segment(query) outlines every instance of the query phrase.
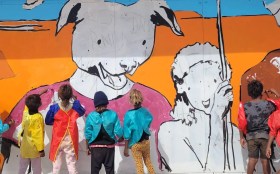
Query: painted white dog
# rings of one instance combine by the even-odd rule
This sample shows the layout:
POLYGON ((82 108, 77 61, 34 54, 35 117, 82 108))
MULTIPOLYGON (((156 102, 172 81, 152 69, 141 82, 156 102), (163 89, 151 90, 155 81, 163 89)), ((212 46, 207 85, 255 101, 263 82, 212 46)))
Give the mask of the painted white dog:
POLYGON ((101 90, 108 94, 108 98, 112 99, 129 91, 133 83, 124 75, 127 74, 133 74, 140 65, 150 57, 154 46, 155 30, 156 25, 167 25, 177 35, 183 35, 172 10, 170 10, 164 0, 141 0, 134 4, 127 6, 118 3, 106 2, 102 0, 95 0, 91 2, 85 2, 78 0, 69 0, 62 9, 57 25, 57 34, 68 22, 75 22, 73 34, 72 50, 73 58, 79 68, 71 78, 70 83, 78 92, 92 99, 95 92, 101 90))

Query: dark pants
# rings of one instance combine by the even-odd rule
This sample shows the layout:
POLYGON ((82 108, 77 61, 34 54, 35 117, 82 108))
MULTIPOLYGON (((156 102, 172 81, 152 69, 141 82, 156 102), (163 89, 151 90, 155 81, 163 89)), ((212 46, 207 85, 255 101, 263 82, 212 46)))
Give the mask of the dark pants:
POLYGON ((114 162, 115 148, 102 148, 97 147, 95 148, 91 148, 91 174, 99 174, 99 172, 102 166, 103 163, 105 168, 106 174, 114 174, 114 162))

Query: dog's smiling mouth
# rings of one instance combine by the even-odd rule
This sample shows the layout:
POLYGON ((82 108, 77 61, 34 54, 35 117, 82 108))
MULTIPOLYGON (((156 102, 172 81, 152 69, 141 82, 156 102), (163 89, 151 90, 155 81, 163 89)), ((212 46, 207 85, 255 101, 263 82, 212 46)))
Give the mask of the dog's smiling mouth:
POLYGON ((105 69, 101 63, 98 64, 100 72, 99 76, 105 85, 109 86, 113 88, 118 89, 124 87, 127 82, 127 78, 125 77, 125 73, 117 74, 111 74, 105 69))

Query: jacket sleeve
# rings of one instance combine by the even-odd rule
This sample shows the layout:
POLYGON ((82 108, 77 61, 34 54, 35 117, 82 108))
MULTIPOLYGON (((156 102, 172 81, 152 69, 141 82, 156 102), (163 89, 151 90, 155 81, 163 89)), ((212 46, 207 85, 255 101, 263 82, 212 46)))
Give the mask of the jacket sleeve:
POLYGON ((32 125, 33 129, 33 130, 31 134, 32 134, 32 139, 35 146, 37 150, 37 151, 41 151, 44 150, 44 122, 43 118, 41 114, 39 114, 38 119, 37 118, 35 122, 34 120, 33 127, 32 125))
POLYGON ((238 127, 245 135, 247 132, 247 122, 245 114, 244 107, 242 103, 239 104, 238 117, 238 127))
POLYGON ((270 129, 269 135, 275 137, 276 137, 277 133, 280 128, 280 111, 275 111, 277 112, 272 113, 268 120, 268 125, 270 129))
POLYGON ((129 116, 127 112, 124 117, 124 125, 123 123, 124 127, 124 138, 125 140, 129 140, 131 137, 131 132, 130 125, 131 121, 129 116))
POLYGON ((117 140, 121 138, 123 135, 123 129, 120 123, 120 121, 117 114, 116 115, 116 120, 114 126, 114 133, 117 140))
POLYGON ((2 120, 0 118, 0 134, 4 133, 5 132, 9 129, 9 125, 7 124, 3 124, 2 120))
POLYGON ((81 105, 79 100, 75 100, 73 104, 73 107, 72 107, 77 113, 78 111, 79 116, 83 116, 85 114, 85 110, 83 106, 81 105))
POLYGON ((18 140, 18 145, 20 146, 22 135, 24 127, 26 116, 25 116, 28 111, 27 105, 26 107, 25 105, 22 117, 21 127, 20 131, 19 131, 17 136, 18 140))
POLYGON ((93 125, 91 123, 91 114, 89 114, 86 119, 85 128, 84 132, 86 140, 89 141, 90 141, 92 136, 92 132, 95 131, 93 129, 93 125))
POLYGON ((54 121, 54 117, 57 112, 58 112, 59 108, 58 104, 56 104, 51 106, 50 107, 50 108, 46 115, 45 120, 46 125, 53 125, 54 121))
POLYGON ((276 99, 278 100, 269 98, 267 100, 271 102, 276 106, 276 110, 279 110, 280 108, 280 99, 276 99))
POLYGON ((145 120, 145 125, 149 126, 148 127, 149 129, 152 122, 153 118, 153 117, 151 113, 147 110, 146 109, 145 120))

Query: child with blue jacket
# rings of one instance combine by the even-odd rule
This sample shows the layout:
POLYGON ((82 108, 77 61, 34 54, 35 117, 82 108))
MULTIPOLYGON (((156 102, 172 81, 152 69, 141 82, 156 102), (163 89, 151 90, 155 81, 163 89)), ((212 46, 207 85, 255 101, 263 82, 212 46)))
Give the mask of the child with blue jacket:
POLYGON ((144 174, 143 160, 150 174, 155 174, 155 172, 151 161, 150 154, 150 144, 149 137, 151 134, 149 129, 153 118, 150 112, 145 108, 141 106, 143 99, 141 92, 137 89, 133 89, 130 93, 130 102, 134 107, 134 109, 127 111, 124 118, 124 135, 125 143, 124 156, 128 157, 129 155, 128 149, 130 148, 135 162, 137 174, 144 174))
POLYGON ((95 92, 94 99, 95 111, 92 112, 87 116, 85 128, 85 137, 90 151, 91 157, 91 174, 98 174, 103 164, 105 167, 106 174, 114 174, 114 165, 115 145, 118 141, 122 139, 123 131, 117 114, 115 111, 107 109, 107 105, 109 104, 106 94, 101 91, 95 92))

